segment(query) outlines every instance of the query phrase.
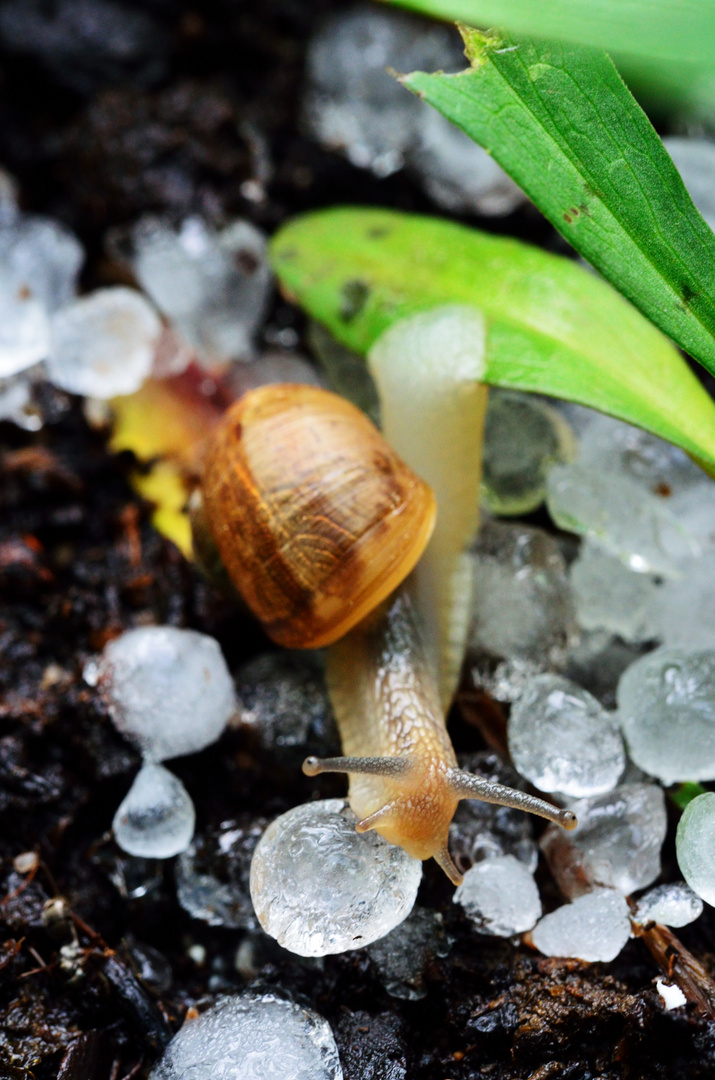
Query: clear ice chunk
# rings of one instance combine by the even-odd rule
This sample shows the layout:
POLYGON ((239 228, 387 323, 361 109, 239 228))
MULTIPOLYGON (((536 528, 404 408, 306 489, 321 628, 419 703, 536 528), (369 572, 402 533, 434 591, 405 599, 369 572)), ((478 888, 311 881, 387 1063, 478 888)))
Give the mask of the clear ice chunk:
POLYGON ((329 1023, 315 1012, 269 993, 259 994, 248 993, 221 998, 197 1018, 186 1021, 167 1047, 163 1056, 150 1075, 150 1080, 260 1080, 336 1080, 343 1080, 343 1074, 335 1041, 329 1023))
POLYGON ((578 557, 569 570, 578 623, 586 631, 606 630, 628 642, 640 643, 659 637, 658 625, 653 609, 659 593, 658 583, 652 575, 634 572, 615 556, 586 538, 582 545, 578 557))
POLYGON ((413 906, 422 874, 422 864, 400 848, 388 843, 373 830, 361 835, 355 831, 356 817, 343 800, 331 799, 298 806, 274 821, 266 831, 253 856, 250 883, 254 909, 263 929, 285 948, 302 956, 320 956, 360 948, 386 935, 407 917, 413 906))
POLYGON ((622 738, 616 719, 587 691, 559 675, 543 674, 527 683, 521 696, 512 708, 508 724, 508 740, 510 753, 518 772, 543 792, 556 792, 575 798, 605 793, 615 787, 625 767, 625 755, 622 738))
POLYGON ((502 216, 512 212, 526 201, 524 193, 487 152, 435 110, 420 111, 419 123, 414 140, 406 151, 407 164, 420 178, 427 194, 440 206, 454 213, 474 213, 486 216, 502 216))
POLYGON ((96 291, 59 310, 51 321, 51 338, 47 364, 48 379, 55 385, 69 392, 104 399, 137 391, 150 373, 162 329, 160 317, 138 291, 123 287, 113 287, 96 291))
POLYGON ((618 712, 630 756, 639 767, 665 784, 691 780, 715 779, 715 650, 690 650, 664 646, 642 657, 624 672, 618 684, 618 712))
POLYGON ((694 892, 710 905, 715 906, 715 860, 712 855, 715 850, 715 792, 707 792, 692 800, 686 807, 678 825, 676 837, 676 852, 678 864, 687 883, 694 892))
POLYGON ((700 482, 674 492, 668 502, 669 508, 682 526, 692 535, 705 554, 715 548, 715 483, 703 478, 700 482))
MULTIPOLYGON (((538 865, 538 850, 533 837, 533 826, 530 816, 518 810, 477 800, 461 800, 450 825, 449 848, 455 862, 462 872, 481 860, 506 855, 514 856, 533 873, 538 865)), ((490 781, 517 788, 524 783, 516 772, 504 764, 494 752, 480 752, 460 757, 460 768, 490 781)))
POLYGON ((485 503, 491 514, 507 516, 529 513, 540 506, 546 496, 546 478, 552 465, 570 460, 575 454, 575 440, 567 422, 557 411, 530 395, 492 388, 489 394, 484 437, 482 485, 485 503))
POLYGON ((195 837, 190 847, 182 853, 175 866, 177 897, 181 906, 192 917, 213 926, 222 926, 230 928, 255 929, 257 924, 250 896, 250 863, 257 844, 267 825, 266 819, 245 816, 238 820, 223 822, 218 830, 195 837))
POLYGON ((476 864, 467 871, 461 884, 454 893, 453 901, 463 907, 466 914, 480 932, 502 937, 510 937, 532 929, 543 912, 538 890, 532 873, 523 863, 510 855, 506 855, 488 859, 476 864))
POLYGON ((663 144, 670 155, 696 207, 711 228, 715 230, 715 186, 713 182, 715 175, 715 143, 707 138, 687 136, 671 136, 663 139, 663 144))
POLYGON ((266 314, 272 290, 272 273, 268 262, 265 236, 247 221, 237 220, 218 232, 198 216, 185 219, 177 230, 160 219, 146 217, 136 225, 130 237, 131 261, 138 282, 169 321, 195 351, 205 366, 222 365, 231 360, 251 358, 254 350, 253 339, 266 314))
POLYGON ((407 164, 439 206, 457 212, 505 215, 526 200, 522 191, 480 147, 416 97, 405 92, 388 70, 460 71, 466 64, 456 33, 404 12, 382 11, 361 5, 346 13, 337 14, 324 23, 311 42, 307 56, 308 89, 304 99, 304 116, 309 131, 324 147, 342 152, 356 166, 369 169, 379 177, 388 176, 407 164))
POLYGON ((704 553, 700 558, 688 560, 680 564, 681 578, 665 581, 652 598, 652 621, 656 635, 663 644, 688 649, 715 649, 715 547, 704 553))
POLYGON ((166 859, 175 856, 187 848, 193 836, 195 823, 195 812, 191 798, 180 780, 161 765, 145 763, 137 775, 128 793, 120 805, 113 819, 113 830, 117 844, 128 854, 144 858, 166 859))
POLYGON ((676 928, 682 927, 694 921, 703 913, 703 902, 684 881, 659 886, 650 890, 639 899, 632 917, 634 921, 642 925, 652 922, 676 928))
POLYGON ((407 918, 387 935, 367 947, 367 952, 378 973, 387 993, 400 1000, 418 1000, 427 996, 426 968, 437 959, 447 955, 450 943, 445 932, 442 915, 426 908, 415 907, 407 918))
POLYGON ((643 649, 624 642, 606 631, 582 632, 579 640, 569 649, 565 673, 566 677, 586 689, 608 709, 615 709, 618 682, 625 669, 636 661, 643 653, 643 649))
POLYGON ((567 833, 558 827, 549 826, 541 838, 541 845, 556 880, 564 894, 571 899, 589 891, 594 885, 609 886, 626 895, 650 885, 661 873, 661 849, 666 836, 667 822, 663 789, 653 784, 625 784, 606 794, 568 803, 579 821, 576 829, 567 833))
POLYGON ((4 379, 0 378, 0 420, 8 421, 25 430, 33 432, 42 429, 44 418, 41 410, 34 399, 33 388, 44 376, 44 369, 42 365, 37 365, 4 379))
POLYGON ((628 904, 623 896, 613 889, 597 889, 543 917, 534 929, 531 936, 534 946, 545 955, 568 958, 576 958, 589 962, 608 962, 615 959, 628 941, 631 929, 628 904))
POLYGON ((647 432, 602 413, 592 411, 590 420, 580 438, 578 464, 591 471, 613 473, 631 479, 645 489, 667 501, 675 494, 703 482, 704 474, 682 449, 647 432))
POLYGON ((157 761, 197 752, 218 739, 236 708, 234 685, 219 645, 212 637, 195 631, 164 627, 143 627, 128 631, 107 644, 96 668, 91 668, 89 674, 98 680, 115 725, 122 734, 135 741, 147 759, 157 761))
POLYGON ((367 414, 376 425, 380 427, 380 407, 377 389, 365 358, 343 346, 324 328, 316 322, 310 322, 308 336, 310 347, 317 360, 324 375, 328 388, 346 398, 367 414))
POLYGON ((639 483, 620 474, 591 469, 579 464, 555 466, 550 472, 547 481, 547 505, 552 518, 557 525, 567 531, 590 537, 597 544, 613 554, 634 571, 678 577, 678 561, 699 554, 699 548, 695 540, 671 513, 664 500, 643 489, 639 483))
POLYGON ((485 653, 502 659, 528 661, 537 670, 564 665, 567 643, 576 631, 573 605, 565 563, 555 539, 540 529, 529 526, 486 520, 472 548, 475 570, 474 618, 468 645, 473 653, 485 653))
POLYGON ((263 748, 276 752, 288 762, 301 761, 308 754, 330 756, 339 753, 339 739, 325 683, 323 669, 317 656, 306 652, 284 652, 262 654, 238 668, 235 678, 238 703, 237 723, 255 733, 263 748))

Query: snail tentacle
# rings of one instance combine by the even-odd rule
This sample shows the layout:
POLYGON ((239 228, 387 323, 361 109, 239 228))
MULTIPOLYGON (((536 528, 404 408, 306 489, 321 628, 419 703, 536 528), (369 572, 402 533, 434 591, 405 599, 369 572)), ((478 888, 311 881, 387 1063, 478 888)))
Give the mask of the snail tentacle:
POLYGON ((315 757, 307 757, 303 763, 302 770, 305 775, 313 777, 322 773, 340 773, 374 775, 385 777, 402 777, 411 769, 411 763, 408 758, 396 756, 378 757, 352 757, 346 756, 322 759, 315 757))
POLYGON ((358 821, 355 827, 356 831, 361 834, 373 829, 377 827, 393 814, 396 806, 395 802, 389 802, 373 813, 358 821))
POLYGON ((433 856, 435 861, 455 886, 461 885, 463 881, 463 876, 459 871, 454 863, 447 846, 437 851, 433 856))
POLYGON ((566 830, 573 830, 578 823, 576 816, 572 811, 558 808, 539 798, 518 790, 485 779, 462 770, 452 770, 448 778, 450 789, 461 799, 474 799, 527 811, 561 825, 566 830))

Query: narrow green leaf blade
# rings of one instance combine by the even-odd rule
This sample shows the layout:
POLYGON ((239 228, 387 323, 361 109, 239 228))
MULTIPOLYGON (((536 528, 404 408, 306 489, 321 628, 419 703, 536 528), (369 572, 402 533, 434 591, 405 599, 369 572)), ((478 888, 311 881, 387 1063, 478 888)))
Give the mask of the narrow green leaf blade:
POLYGON ((710 0, 542 0, 541 4, 530 0, 391 0, 396 4, 436 18, 482 27, 498 26, 512 33, 551 38, 659 59, 702 64, 712 69, 715 62, 715 7, 710 0))
POLYGON ((271 249, 273 265, 285 290, 340 341, 363 356, 382 331, 405 315, 446 303, 472 303, 484 313, 487 325, 487 381, 494 385, 544 393, 588 405, 642 427, 684 448, 712 472, 715 466, 715 406, 672 344, 606 283, 574 262, 515 240, 492 236, 445 220, 374 209, 342 208, 321 211, 293 219, 274 236, 271 249))
POLYGON ((648 317, 715 375, 715 236, 694 207, 678 173, 651 124, 633 98, 606 54, 577 46, 527 40, 517 43, 464 29, 471 69, 457 75, 412 73, 401 80, 491 153, 567 240, 648 317))

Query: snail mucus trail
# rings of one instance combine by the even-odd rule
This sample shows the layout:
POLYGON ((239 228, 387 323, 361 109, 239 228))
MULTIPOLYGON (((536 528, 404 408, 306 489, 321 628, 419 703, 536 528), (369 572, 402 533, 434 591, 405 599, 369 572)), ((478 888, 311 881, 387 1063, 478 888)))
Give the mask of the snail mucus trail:
POLYGON ((326 648, 327 683, 345 755, 330 759, 307 758, 305 773, 344 772, 350 776, 349 799, 360 832, 373 829, 417 859, 433 857, 456 885, 462 879, 448 852, 449 826, 460 799, 477 799, 526 810, 573 829, 575 816, 540 799, 460 770, 444 723, 464 655, 472 565, 465 552, 478 524, 481 445, 487 390, 479 380, 483 369, 484 327, 480 312, 461 307, 438 309, 394 325, 371 350, 370 364, 380 395, 386 439, 357 407, 327 391, 302 385, 272 384, 248 392, 227 411, 211 438, 205 455, 199 532, 210 537, 233 584, 274 641, 289 648, 326 648), (394 450, 396 443, 406 458, 422 457, 418 471, 433 483, 431 488, 394 450))

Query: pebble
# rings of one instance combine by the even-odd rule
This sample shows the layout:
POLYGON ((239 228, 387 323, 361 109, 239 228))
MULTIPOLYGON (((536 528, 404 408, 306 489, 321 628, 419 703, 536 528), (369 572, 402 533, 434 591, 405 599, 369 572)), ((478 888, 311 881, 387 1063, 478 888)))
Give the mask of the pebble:
POLYGON ((692 780, 707 780, 715 778, 715 650, 691 650, 669 647, 662 647, 639 659, 624 672, 618 684, 618 710, 629 753, 635 763, 646 772, 667 784, 692 780))
POLYGON ((104 399, 135 392, 150 374, 162 329, 160 317, 138 291, 123 287, 113 287, 96 291, 61 309, 51 320, 50 346, 47 361, 47 376, 54 385, 69 392, 104 399))
POLYGON ((203 833, 195 838, 189 848, 182 853, 175 866, 177 897, 182 908, 192 917, 213 926, 222 926, 234 929, 255 929, 257 924, 250 896, 250 864, 256 847, 268 823, 266 819, 244 815, 239 820, 223 822, 217 830, 203 833))
POLYGON ((306 755, 331 756, 340 753, 340 743, 325 683, 323 667, 317 653, 281 651, 262 654, 241 666, 235 676, 238 705, 236 719, 237 723, 255 733, 263 748, 276 754, 287 764, 300 764, 306 755))
POLYGON ((509 854, 488 859, 476 864, 465 873, 463 882, 454 893, 453 901, 461 906, 480 932, 502 937, 510 937, 532 929, 543 912, 538 890, 531 871, 520 861, 509 854))
POLYGON ((642 925, 652 922, 677 928, 687 925, 694 921, 703 913, 703 902, 685 882, 677 882, 659 886, 650 890, 639 898, 632 919, 642 925))
POLYGON ((687 806, 679 822, 676 837, 676 854, 680 869, 687 883, 694 892, 710 905, 715 906, 715 861, 712 854, 715 849, 715 792, 707 792, 692 800, 687 806))
POLYGON ((571 459, 575 452, 575 440, 567 422, 555 411, 532 395, 490 388, 485 426, 482 481, 484 501, 489 512, 498 516, 516 516, 532 512, 543 503, 546 493, 546 478, 552 465, 571 459))
POLYGON ((252 1080, 327 1080, 343 1080, 343 1074, 333 1034, 327 1021, 313 1011, 269 993, 246 993, 241 995, 223 997, 195 1019, 187 1019, 167 1047, 162 1058, 150 1074, 150 1080, 252 1080))
POLYGON ((314 36, 307 53, 308 90, 304 99, 305 122, 310 132, 324 147, 344 153, 354 166, 369 169, 379 177, 386 177, 407 165, 437 204, 450 211, 496 215, 508 213, 525 201, 524 194, 485 151, 441 116, 399 85, 387 68, 402 72, 417 70, 461 71, 466 66, 462 47, 454 31, 403 12, 383 11, 362 5, 328 19, 314 36))
POLYGON ((158 218, 145 217, 135 226, 129 239, 131 265, 141 286, 163 314, 194 350, 205 367, 225 365, 230 360, 252 358, 254 351, 254 337, 265 317, 272 292, 273 278, 268 261, 265 235, 248 222, 240 219, 217 232, 201 217, 188 217, 177 228, 158 218))
POLYGON ((638 482, 616 473, 589 469, 579 463, 553 467, 547 479, 547 505, 554 523, 564 530, 585 536, 618 558, 631 569, 640 573, 653 573, 671 577, 678 577, 678 561, 699 554, 699 547, 695 540, 673 515, 663 500, 643 489, 638 482))
POLYGON ((386 935, 406 918, 413 906, 422 874, 422 864, 372 831, 359 835, 355 830, 356 817, 343 800, 328 799, 299 806, 273 821, 256 848, 251 868, 250 886, 254 909, 263 929, 287 949, 303 956, 319 956, 360 948, 386 935))
POLYGON ((409 916, 386 936, 368 946, 366 951, 377 971, 383 986, 389 995, 400 1000, 420 1000, 427 996, 426 969, 438 959, 448 955, 450 942, 445 932, 442 915, 426 908, 415 907, 409 916))
POLYGON ((144 858, 167 859, 187 849, 193 836, 195 823, 195 812, 191 798, 180 780, 161 765, 145 763, 137 775, 127 795, 120 805, 113 819, 113 830, 117 844, 128 854, 144 858))
MULTIPOLYGON (((533 873, 538 865, 538 850, 533 837, 533 824, 530 816, 518 810, 477 800, 461 800, 450 825, 449 846, 452 856, 459 868, 463 870, 484 859, 507 855, 511 855, 523 863, 533 873)), ((523 785, 522 779, 493 752, 480 752, 460 757, 460 768, 494 782, 517 788, 523 785)))
POLYGON ((663 139, 663 144, 673 160, 695 205, 711 229, 715 229, 715 193, 712 180, 715 175, 715 143, 707 138, 687 136, 671 136, 663 139))
POLYGON ((607 792, 615 787, 625 767, 625 753, 621 734, 616 719, 604 709, 592 695, 567 679, 558 675, 544 674, 529 681, 511 711, 508 724, 508 743, 511 756, 518 771, 541 791, 561 793, 566 796, 578 798, 607 792))
POLYGON ((534 945, 543 955, 579 959, 589 962, 608 962, 615 959, 628 941, 631 929, 628 904, 622 895, 611 889, 597 889, 545 916, 534 929, 531 936, 534 945))
POLYGON ((575 617, 565 561, 554 538, 541 529, 523 525, 488 520, 483 523, 472 550, 475 567, 474 617, 469 642, 471 651, 511 660, 516 659, 533 663, 535 669, 557 667, 565 662, 567 644, 575 633, 575 617))
POLYGON ((661 873, 661 851, 668 826, 663 789, 653 784, 633 783, 623 785, 604 795, 569 802, 569 807, 577 816, 578 826, 569 833, 551 824, 542 835, 541 845, 555 878, 565 896, 571 899, 581 895, 595 885, 608 886, 628 895, 651 884, 661 873))
POLYGON ((90 677, 96 677, 107 700, 111 717, 120 732, 137 743, 147 760, 157 761, 197 752, 218 739, 236 708, 234 685, 218 644, 212 637, 195 631, 165 626, 137 628, 124 633, 106 646, 96 667, 90 667, 90 677))
MULTIPOLYGON (((586 538, 577 558, 570 568, 570 578, 579 626, 586 631, 606 630, 627 642, 639 643, 656 639, 659 635, 659 624, 653 610, 659 595, 658 580, 652 575, 634 572, 615 556, 586 538)), ((668 584, 680 584, 679 580, 668 584)))

